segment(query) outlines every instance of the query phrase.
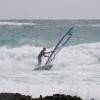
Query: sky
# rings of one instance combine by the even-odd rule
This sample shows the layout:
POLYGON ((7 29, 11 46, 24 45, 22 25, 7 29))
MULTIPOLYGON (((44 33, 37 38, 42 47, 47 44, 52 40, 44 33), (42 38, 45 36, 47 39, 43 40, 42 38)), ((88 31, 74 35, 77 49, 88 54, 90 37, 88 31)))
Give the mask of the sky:
POLYGON ((0 0, 0 19, 100 19, 100 0, 0 0))

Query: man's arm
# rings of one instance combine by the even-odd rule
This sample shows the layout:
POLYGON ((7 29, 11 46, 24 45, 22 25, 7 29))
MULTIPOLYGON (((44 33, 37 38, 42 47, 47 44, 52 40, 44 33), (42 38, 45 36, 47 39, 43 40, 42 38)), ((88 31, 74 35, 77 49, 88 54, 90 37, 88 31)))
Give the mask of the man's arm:
POLYGON ((55 51, 51 51, 49 52, 45 52, 45 54, 54 52, 55 51))
POLYGON ((51 52, 46 52, 44 53, 44 57, 50 57, 45 54, 49 54, 55 51, 49 51, 51 52))
POLYGON ((44 57, 48 57, 50 56, 44 55, 44 57))

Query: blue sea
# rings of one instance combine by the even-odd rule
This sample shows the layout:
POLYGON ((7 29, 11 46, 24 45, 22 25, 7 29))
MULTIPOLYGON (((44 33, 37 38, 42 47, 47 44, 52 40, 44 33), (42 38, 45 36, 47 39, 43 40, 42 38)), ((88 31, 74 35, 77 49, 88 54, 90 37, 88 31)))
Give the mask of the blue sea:
MULTIPOLYGON (((100 90, 100 20, 26 20, 22 19, 24 20, 19 19, 21 20, 0 20, 0 87, 0 92, 11 92, 16 93, 16 92, 28 95, 32 95, 34 97, 38 97, 40 94, 44 96, 47 95, 51 95, 55 93, 61 93, 80 96, 85 100, 90 100, 91 98, 95 98, 95 100, 99 100, 100 98, 100 94, 99 96, 100 90), (51 70, 47 71, 34 71, 34 68, 36 68, 37 62, 37 56, 43 47, 47 47, 47 51, 53 50, 58 41, 59 41, 64 34, 68 31, 70 27, 73 27, 72 37, 71 38, 67 44, 66 44, 55 58, 55 60, 51 63, 53 64, 53 68, 51 70)), ((47 59, 48 58, 43 58, 43 64, 47 59)))

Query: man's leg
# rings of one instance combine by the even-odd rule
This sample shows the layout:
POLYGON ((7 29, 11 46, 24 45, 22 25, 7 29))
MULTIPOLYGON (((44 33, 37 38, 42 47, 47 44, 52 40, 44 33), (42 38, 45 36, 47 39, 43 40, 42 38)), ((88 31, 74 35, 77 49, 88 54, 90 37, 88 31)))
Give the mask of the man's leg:
POLYGON ((41 65, 42 60, 40 59, 42 58, 38 57, 38 65, 41 65))

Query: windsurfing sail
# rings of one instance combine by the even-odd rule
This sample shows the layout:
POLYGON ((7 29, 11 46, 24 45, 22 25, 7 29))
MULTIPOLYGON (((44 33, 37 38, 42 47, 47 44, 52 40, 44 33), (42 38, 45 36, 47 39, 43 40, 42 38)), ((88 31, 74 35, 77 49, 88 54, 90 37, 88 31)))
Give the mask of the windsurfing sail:
POLYGON ((68 42, 72 35, 71 32, 72 34, 73 27, 71 27, 67 32, 60 40, 55 47, 53 51, 46 62, 45 65, 49 65, 53 60, 55 57, 66 43, 68 42))

